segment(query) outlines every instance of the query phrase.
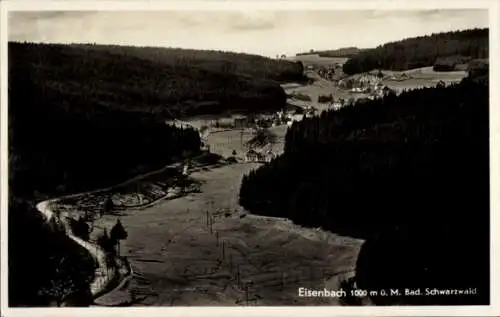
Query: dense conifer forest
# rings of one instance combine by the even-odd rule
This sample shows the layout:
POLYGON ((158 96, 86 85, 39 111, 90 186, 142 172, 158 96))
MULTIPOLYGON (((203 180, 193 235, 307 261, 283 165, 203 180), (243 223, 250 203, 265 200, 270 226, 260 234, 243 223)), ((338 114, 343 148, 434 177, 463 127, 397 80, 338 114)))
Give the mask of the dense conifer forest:
POLYGON ((90 45, 69 45, 17 43, 9 43, 9 53, 13 67, 29 72, 40 87, 62 94, 71 99, 68 104, 76 99, 82 102, 95 104, 107 108, 118 108, 130 112, 146 112, 155 114, 158 118, 167 118, 205 114, 216 114, 228 111, 243 112, 274 110, 284 106, 286 102, 286 96, 278 82, 303 80, 303 67, 301 63, 270 59, 251 55, 218 52, 172 49, 90 45), (77 97, 73 91, 80 91, 77 97))
POLYGON ((175 48, 143 47, 108 45, 76 44, 72 47, 78 47, 95 50, 105 51, 113 54, 138 57, 138 58, 173 67, 176 69, 188 67, 192 69, 199 68, 206 71, 217 73, 251 76, 255 79, 266 79, 279 82, 294 82, 308 80, 303 75, 303 65, 299 62, 292 62, 287 60, 277 59, 272 59, 257 55, 222 51, 185 49, 175 48))
POLYGON ((381 69, 399 71, 422 67, 435 66, 437 71, 447 71, 454 70, 457 65, 467 63, 473 59, 481 59, 488 58, 489 46, 488 47, 489 35, 489 29, 470 29, 467 30, 433 34, 419 37, 411 38, 385 44, 372 49, 364 50, 352 57, 344 64, 343 69, 344 73, 351 74, 366 72, 376 69, 381 69))
MULTIPOLYGON (((301 225, 323 228, 337 233, 366 239, 358 261, 357 283, 361 289, 370 289, 416 287, 466 288, 478 287, 478 295, 413 297, 399 297, 400 303, 429 304, 475 304, 488 302, 489 296, 489 136, 488 112, 489 102, 486 72, 480 78, 466 77, 461 83, 446 87, 421 89, 404 92, 400 96, 390 95, 383 99, 359 103, 293 124, 286 134, 285 154, 245 176, 240 189, 240 203, 253 213, 270 216, 286 217, 301 225)), ((379 304, 396 304, 396 297, 375 298, 379 304)))
POLYGON ((45 199, 108 186, 198 152, 200 145, 199 133, 191 129, 179 129, 164 124, 166 118, 230 111, 260 111, 285 105, 286 95, 277 82, 301 78, 303 70, 302 64, 267 59, 249 55, 218 52, 88 45, 65 45, 9 43, 9 273, 9 305, 20 306, 46 305, 55 298, 43 289, 53 281, 60 281, 54 288, 64 288, 68 291, 84 292, 87 283, 93 273, 93 263, 80 260, 86 251, 80 249, 62 233, 45 224, 35 209, 35 203, 45 199), (67 286, 64 277, 73 282, 67 286))

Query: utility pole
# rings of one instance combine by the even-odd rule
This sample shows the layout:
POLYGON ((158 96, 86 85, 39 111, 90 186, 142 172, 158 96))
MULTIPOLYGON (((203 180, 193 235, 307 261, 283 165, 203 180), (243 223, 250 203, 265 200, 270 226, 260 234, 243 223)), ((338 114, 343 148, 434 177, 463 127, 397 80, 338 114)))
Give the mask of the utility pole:
POLYGON ((240 147, 243 148, 243 134, 244 128, 241 128, 240 133, 240 147))
POLYGON ((246 304, 248 307, 249 297, 249 284, 247 283, 245 283, 245 290, 246 304))

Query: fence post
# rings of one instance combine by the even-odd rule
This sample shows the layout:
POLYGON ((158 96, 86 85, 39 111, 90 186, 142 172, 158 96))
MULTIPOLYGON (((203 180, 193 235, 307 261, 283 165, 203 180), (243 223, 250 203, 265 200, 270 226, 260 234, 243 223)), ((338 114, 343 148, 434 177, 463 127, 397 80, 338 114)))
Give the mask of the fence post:
POLYGON ((236 280, 237 278, 237 287, 240 288, 240 264, 238 264, 237 267, 236 280))
POLYGON ((230 271, 230 275, 232 272, 232 255, 230 252, 229 259, 229 263, 230 271))
POLYGON ((216 246, 220 245, 219 244, 219 236, 217 231, 216 233, 216 246))
POLYGON ((222 241, 222 258, 224 261, 225 257, 225 241, 222 241))
POLYGON ((245 290, 246 304, 248 307, 249 295, 248 297, 249 293, 248 295, 249 291, 249 284, 247 283, 245 283, 245 290))
POLYGON ((309 266, 309 271, 310 275, 309 273, 310 277, 309 275, 310 281, 310 285, 312 289, 313 283, 313 270, 312 266, 309 266))

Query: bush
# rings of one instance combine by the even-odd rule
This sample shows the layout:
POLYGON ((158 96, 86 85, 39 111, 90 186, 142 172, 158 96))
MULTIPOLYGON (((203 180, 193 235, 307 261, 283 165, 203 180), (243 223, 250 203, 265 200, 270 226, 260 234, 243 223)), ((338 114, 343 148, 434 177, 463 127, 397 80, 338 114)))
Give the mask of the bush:
POLYGON ((308 95, 300 93, 290 94, 290 98, 293 98, 299 100, 309 102, 307 101, 312 101, 311 97, 308 95))
POLYGON ((78 220, 72 219, 70 219, 70 227, 73 234, 83 240, 88 241, 89 239, 90 228, 88 224, 86 222, 84 218, 79 218, 78 220))
POLYGON ((330 103, 334 101, 333 95, 331 94, 329 95, 319 95, 318 98, 318 103, 330 103))
POLYGON ((196 161, 201 164, 204 165, 213 165, 218 163, 222 160, 222 156, 219 155, 214 153, 206 152, 196 158, 196 161))

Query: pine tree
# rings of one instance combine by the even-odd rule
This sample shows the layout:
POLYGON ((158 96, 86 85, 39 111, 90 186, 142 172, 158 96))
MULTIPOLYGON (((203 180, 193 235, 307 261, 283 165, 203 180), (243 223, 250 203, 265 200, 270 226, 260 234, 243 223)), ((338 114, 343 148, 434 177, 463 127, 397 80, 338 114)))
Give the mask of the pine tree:
POLYGON ((122 224, 120 220, 118 219, 114 226, 112 228, 110 232, 110 239, 114 245, 115 244, 116 244, 118 248, 117 252, 119 255, 120 251, 120 240, 125 240, 128 236, 128 234, 122 224))

